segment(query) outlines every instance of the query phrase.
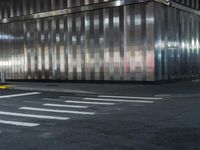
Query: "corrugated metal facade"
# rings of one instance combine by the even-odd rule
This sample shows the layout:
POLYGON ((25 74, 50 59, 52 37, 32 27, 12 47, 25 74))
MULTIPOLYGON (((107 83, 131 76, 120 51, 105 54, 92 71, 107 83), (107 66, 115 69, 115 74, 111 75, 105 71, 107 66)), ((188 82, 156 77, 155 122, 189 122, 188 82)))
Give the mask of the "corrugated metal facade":
POLYGON ((173 2, 181 4, 187 7, 188 7, 199 10, 200 8, 200 4, 199 0, 172 0, 173 2))
POLYGON ((96 0, 62 0, 58 1, 38 0, 33 2, 33 0, 5 0, 3 4, 8 6, 1 10, 2 23, 0 25, 0 70, 6 72, 6 79, 44 79, 67 80, 105 80, 138 81, 150 81, 199 76, 200 72, 199 45, 199 16, 174 8, 156 2, 134 3, 127 5, 118 5, 120 1, 96 0), (84 5, 88 5, 87 8, 94 7, 88 11, 77 11, 72 13, 68 13, 60 15, 55 15, 51 12, 52 16, 42 17, 28 16, 31 18, 21 19, 21 17, 41 12, 47 12, 51 10, 59 10, 67 8, 75 8, 84 5), (5 19, 15 17, 14 21, 7 21, 5 19), (98 7, 104 3, 110 7, 98 7), (117 4, 111 8, 110 4, 117 4))
POLYGON ((154 4, 155 18, 155 79, 158 80, 174 79, 194 77, 199 77, 200 73, 200 20, 200 16, 171 7, 157 3, 154 4))
POLYGON ((106 2, 117 1, 115 0, 1 0, 0 3, 0 19, 14 17, 19 16, 28 15, 36 13, 44 12, 49 11, 62 9, 66 8, 70 8, 82 6, 87 5, 96 4, 106 2))

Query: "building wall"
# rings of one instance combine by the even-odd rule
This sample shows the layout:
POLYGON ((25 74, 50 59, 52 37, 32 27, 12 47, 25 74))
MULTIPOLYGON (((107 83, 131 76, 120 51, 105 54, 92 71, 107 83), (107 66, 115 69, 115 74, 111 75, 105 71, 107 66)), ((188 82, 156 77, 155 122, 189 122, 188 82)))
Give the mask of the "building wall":
POLYGON ((116 1, 114 0, 1 0, 0 3, 0 19, 10 18, 15 17, 21 16, 34 14, 37 13, 50 11, 68 8, 77 7, 87 5, 102 3, 107 2, 116 1))
POLYGON ((199 0, 171 0, 174 2, 185 6, 190 8, 200 10, 200 4, 199 0))
MULTIPOLYGON (((44 79, 67 80, 102 80, 153 81, 155 76, 154 25, 154 2, 148 2, 116 7, 109 7, 88 11, 73 13, 62 15, 43 18, 28 19, 0 24, 0 70, 6 72, 6 79, 44 79)), ((16 4, 17 10, 13 9, 15 15, 19 16, 32 9, 21 7, 17 6, 25 3, 16 4)), ((103 1, 93 0, 91 1, 85 0, 84 3, 94 2, 98 3, 103 1)), ((75 6, 75 2, 80 5, 79 1, 71 0, 71 5, 75 6)), ((34 13, 34 11, 28 13, 34 13)))
POLYGON ((161 4, 155 3, 154 7, 155 15, 155 80, 178 79, 188 78, 195 77, 200 77, 200 44, 200 16, 178 9, 161 4))
POLYGON ((58 1, 52 0, 47 3, 43 0, 34 1, 28 0, 22 0, 19 4, 14 0, 8 1, 0 1, 1 5, 5 5, 5 3, 13 3, 13 5, 3 8, 16 15, 5 15, 6 11, 0 13, 3 19, 0 19, 0 71, 6 71, 6 79, 14 79, 75 80, 99 80, 132 81, 149 81, 175 79, 195 77, 199 77, 200 73, 200 52, 199 54, 200 19, 198 15, 159 3, 155 2, 143 2, 135 1, 125 5, 118 5, 122 1, 91 0, 78 0, 58 1), (64 8, 69 8, 66 12, 58 15, 54 14, 53 10, 61 10, 64 8), (33 15, 39 12, 49 12, 42 17, 37 17, 41 15, 33 15), (81 6, 86 6, 93 9, 83 10, 81 6), (28 10, 34 10, 28 13, 28 10), (30 15, 27 17, 23 16, 30 15))

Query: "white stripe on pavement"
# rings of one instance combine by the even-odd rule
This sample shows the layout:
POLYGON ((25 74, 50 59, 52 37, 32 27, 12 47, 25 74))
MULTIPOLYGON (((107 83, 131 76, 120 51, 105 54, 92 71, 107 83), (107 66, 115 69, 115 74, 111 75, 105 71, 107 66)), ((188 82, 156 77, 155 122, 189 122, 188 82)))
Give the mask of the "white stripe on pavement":
POLYGON ((10 112, 0 111, 0 115, 7 115, 12 116, 25 117, 30 118, 45 119, 60 120, 67 120, 71 118, 65 117, 59 117, 55 116, 41 115, 30 114, 18 113, 10 112))
POLYGON ((134 99, 147 100, 160 100, 164 98, 156 97, 136 97, 122 96, 114 96, 104 95, 100 95, 97 97, 104 98, 115 98, 128 99, 134 99))
POLYGON ((171 97, 173 95, 169 94, 162 94, 158 95, 153 95, 156 97, 171 97))
POLYGON ((62 107, 75 108, 88 108, 88 106, 72 105, 68 105, 54 104, 50 103, 46 103, 42 105, 45 106, 49 106, 58 107, 62 107))
POLYGON ((131 100, 117 99, 108 99, 94 98, 82 98, 85 100, 99 101, 106 101, 119 102, 124 102, 137 103, 154 103, 154 101, 150 101, 138 100, 131 100))
POLYGON ((0 120, 0 124, 4 124, 13 125, 20 126, 33 127, 38 126, 41 124, 34 123, 22 122, 14 121, 0 120))
POLYGON ((39 111, 48 112, 63 113, 79 114, 86 115, 92 115, 96 114, 93 112, 89 112, 77 111, 63 110, 48 109, 41 108, 29 107, 22 107, 18 109, 27 110, 39 111))
POLYGON ((72 101, 68 100, 64 102, 71 103, 83 104, 87 104, 98 105, 114 105, 114 103, 108 103, 96 102, 82 101, 72 101))
POLYGON ((41 92, 30 92, 28 93, 16 94, 6 95, 0 96, 0 99, 6 98, 19 97, 23 96, 36 95, 41 94, 41 92))

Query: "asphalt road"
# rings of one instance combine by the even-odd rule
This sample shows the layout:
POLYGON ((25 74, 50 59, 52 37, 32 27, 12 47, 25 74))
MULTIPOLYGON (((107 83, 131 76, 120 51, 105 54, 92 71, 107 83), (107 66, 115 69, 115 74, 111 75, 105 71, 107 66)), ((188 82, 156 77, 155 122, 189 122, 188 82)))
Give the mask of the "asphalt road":
POLYGON ((115 95, 111 93, 108 95, 72 93, 44 92, 17 90, 10 89, 8 90, 0 90, 0 150, 196 150, 200 149, 200 98, 200 94, 197 93, 197 88, 195 93, 180 93, 177 95, 175 90, 172 95, 157 92, 157 95, 147 94, 148 91, 139 92, 136 96, 130 93, 127 97, 123 93, 115 95))

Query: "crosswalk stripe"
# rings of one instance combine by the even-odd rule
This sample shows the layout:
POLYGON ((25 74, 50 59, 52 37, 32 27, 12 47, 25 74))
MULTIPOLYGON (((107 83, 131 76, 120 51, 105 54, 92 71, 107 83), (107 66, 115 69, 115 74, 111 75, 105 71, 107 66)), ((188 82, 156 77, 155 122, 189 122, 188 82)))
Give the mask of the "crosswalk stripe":
POLYGON ((128 99, 133 99, 146 100, 160 100, 164 98, 156 97, 137 97, 123 96, 116 96, 104 95, 100 95, 97 97, 102 98, 115 98, 128 99))
POLYGON ((124 102, 137 103, 154 103, 154 101, 150 101, 138 100, 131 100, 117 99, 109 99, 95 98, 83 98, 83 100, 87 100, 98 101, 106 101, 119 102, 124 102))
POLYGON ((38 126, 41 124, 33 123, 24 122, 14 121, 0 120, 0 124, 4 124, 13 125, 19 126, 32 127, 38 126))
POLYGON ((67 120, 71 118, 65 117, 59 117, 55 116, 43 115, 27 114, 21 113, 10 112, 0 111, 0 115, 7 115, 12 116, 25 117, 30 118, 45 119, 60 120, 67 120))
POLYGON ((163 97, 161 98, 165 97, 169 97, 173 95, 169 94, 160 94, 158 95, 153 95, 156 97, 163 97))
POLYGON ((54 104, 50 103, 46 103, 42 105, 44 106, 48 106, 59 107, 63 107, 76 108, 88 108, 88 106, 72 105, 68 105, 54 104))
POLYGON ((96 102, 82 101, 72 101, 68 100, 64 102, 72 103, 85 104, 99 105, 114 105, 114 103, 108 103, 96 102))
POLYGON ((79 114, 86 115, 92 115, 96 114, 93 112, 89 112, 77 111, 63 110, 48 109, 41 108, 29 107, 22 107, 18 109, 26 110, 41 111, 48 112, 63 113, 79 114))
POLYGON ((30 92, 28 93, 16 94, 6 95, 0 96, 0 99, 7 98, 19 97, 23 96, 36 95, 41 94, 41 92, 30 92))

